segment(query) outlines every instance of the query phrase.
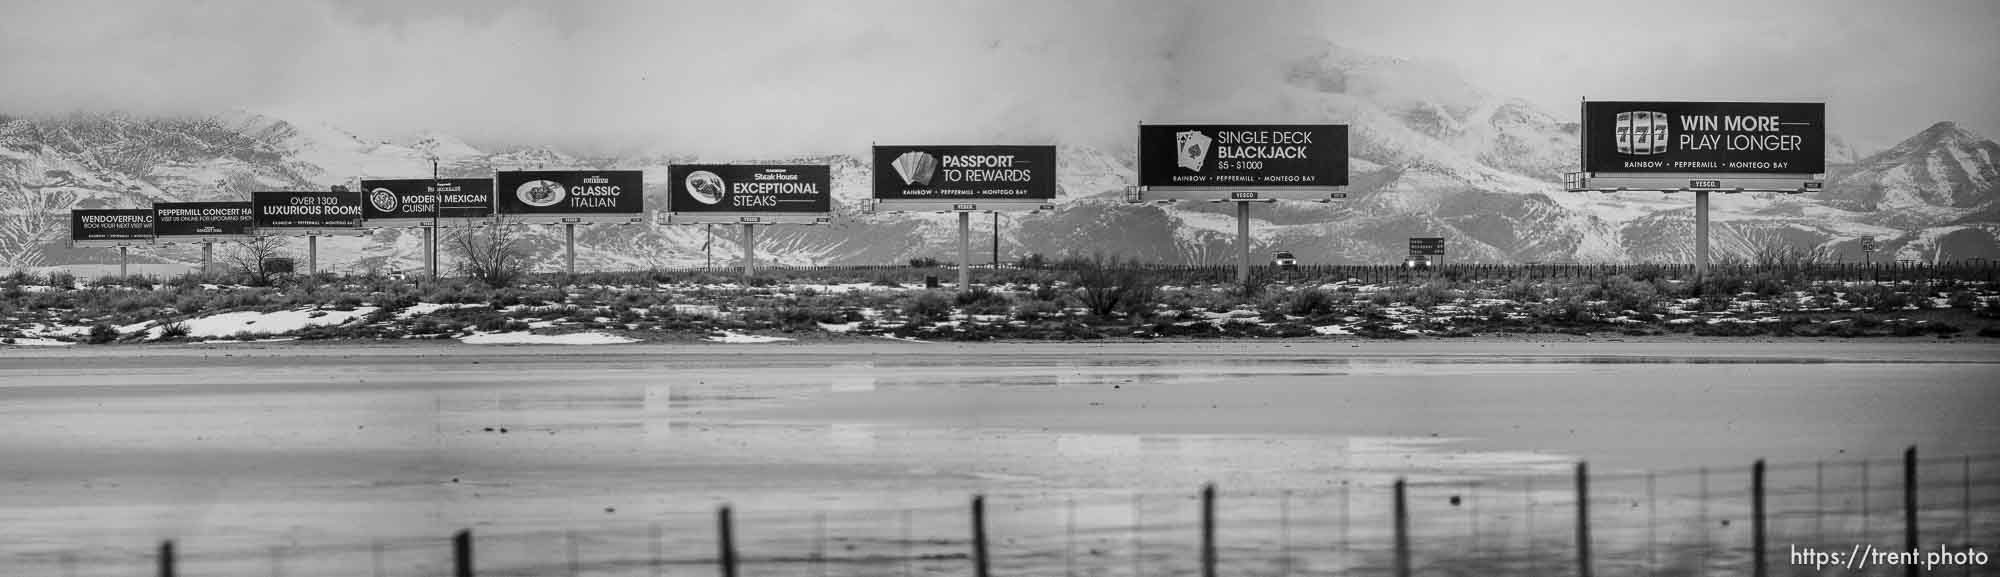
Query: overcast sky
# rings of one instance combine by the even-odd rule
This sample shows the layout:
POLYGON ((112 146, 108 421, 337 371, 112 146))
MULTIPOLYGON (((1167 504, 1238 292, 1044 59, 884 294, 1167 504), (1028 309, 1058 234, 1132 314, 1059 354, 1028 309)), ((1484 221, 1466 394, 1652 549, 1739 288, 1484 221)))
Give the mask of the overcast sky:
POLYGON ((2000 3, 1993 0, 1703 0, 1645 1, 1573 0, 719 0, 715 1, 361 0, 0 0, 0 113, 114 108, 142 112, 206 112, 242 108, 319 119, 366 134, 398 137, 418 129, 439 129, 476 142, 542 143, 611 152, 642 148, 726 156, 852 150, 872 142, 960 142, 1131 139, 1132 125, 1160 113, 1164 103, 1217 98, 1230 89, 1278 81, 1280 60, 1298 56, 1296 38, 1310 35, 1371 53, 1441 63, 1494 92, 1528 99, 1561 118, 1573 119, 1579 98, 1744 99, 1825 99, 1831 132, 1873 144, 1889 145, 1940 120, 1955 120, 1991 138, 2000 134, 2000 3))

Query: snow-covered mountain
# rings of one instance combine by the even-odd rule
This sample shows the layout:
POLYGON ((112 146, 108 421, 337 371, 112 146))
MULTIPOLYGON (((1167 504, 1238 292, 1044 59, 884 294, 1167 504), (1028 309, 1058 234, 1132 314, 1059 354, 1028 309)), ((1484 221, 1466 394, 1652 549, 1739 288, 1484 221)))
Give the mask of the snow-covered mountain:
MULTIPOLYGON (((1577 165, 1578 129, 1571 110, 1552 113, 1471 84, 1441 68, 1317 43, 1277 66, 1282 83, 1217 99, 1173 102, 1162 113, 1178 118, 1341 123, 1351 126, 1351 197, 1337 204, 1283 203, 1253 207, 1254 250, 1289 249, 1308 263, 1379 263, 1400 259, 1409 236, 1446 236, 1452 262, 1685 262, 1692 259, 1690 195, 1570 193, 1560 190, 1560 175, 1577 165)), ((143 207, 154 201, 241 199, 254 189, 322 188, 366 178, 429 176, 434 165, 444 177, 480 177, 511 169, 617 168, 646 170, 648 208, 664 208, 667 165, 703 159, 669 151, 615 158, 585 157, 542 146, 483 151, 447 134, 425 131, 403 139, 375 138, 309 119, 240 112, 209 118, 136 118, 114 113, 46 118, 0 117, 0 194, 62 200, 78 207, 143 207)), ((1837 136, 1829 136, 1829 187, 1819 195, 1719 194, 1713 204, 1717 251, 1742 254, 1773 242, 1830 249, 1858 261, 1858 238, 1873 235, 1897 258, 1995 258, 2000 212, 1994 198, 1996 144, 1945 121, 1879 153, 1858 149, 1837 136)), ((1100 254, 1155 262, 1232 263, 1235 231, 1231 207, 1206 203, 1126 205, 1119 194, 1135 180, 1131 152, 1059 143, 1059 209, 1051 213, 999 217, 1002 258, 1100 254)), ((787 264, 890 264, 921 256, 956 259, 956 227, 950 215, 864 213, 871 175, 866 151, 808 156, 777 155, 756 160, 823 163, 833 166, 836 225, 758 230, 759 260, 787 264)), ((623 226, 579 230, 579 266, 595 269, 701 266, 712 253, 718 264, 732 263, 741 252, 735 227, 699 227, 623 226)), ((409 231, 378 230, 363 238, 321 240, 322 265, 333 270, 418 266, 419 239, 409 231)), ((535 228, 530 239, 543 269, 560 267, 560 229, 535 228)), ((992 217, 973 218, 977 263, 991 258, 992 217)), ((61 249, 59 239, 41 252, 54 261, 106 258, 105 253, 61 249)), ((12 241, 5 231, 28 218, 19 209, 0 212, 0 246, 12 241)), ((193 260, 191 247, 165 247, 142 252, 163 260, 193 260)))

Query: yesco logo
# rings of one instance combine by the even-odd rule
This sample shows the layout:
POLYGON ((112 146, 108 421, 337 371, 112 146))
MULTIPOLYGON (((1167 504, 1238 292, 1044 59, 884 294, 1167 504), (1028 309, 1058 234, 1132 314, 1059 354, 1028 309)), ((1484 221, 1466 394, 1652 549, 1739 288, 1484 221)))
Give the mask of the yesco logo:
POLYGON ((537 207, 547 207, 560 203, 567 196, 565 187, 559 183, 547 180, 535 180, 524 183, 517 188, 517 198, 526 205, 537 207))
POLYGON ((1201 171, 1214 139, 1198 131, 1183 131, 1176 134, 1177 152, 1177 163, 1180 168, 1197 172, 1201 171))
POLYGON ((1667 151, 1670 135, 1669 126, 1666 113, 1647 111, 1621 112, 1616 115, 1615 134, 1617 151, 1622 154, 1633 155, 1651 155, 1662 154, 1667 151))

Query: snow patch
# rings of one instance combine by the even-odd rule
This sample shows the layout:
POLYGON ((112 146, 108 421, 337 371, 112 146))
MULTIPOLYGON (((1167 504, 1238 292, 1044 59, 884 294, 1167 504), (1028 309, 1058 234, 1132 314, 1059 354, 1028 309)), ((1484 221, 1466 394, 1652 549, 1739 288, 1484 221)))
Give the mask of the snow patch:
POLYGON ((374 312, 378 307, 359 307, 351 311, 334 311, 303 307, 298 309, 265 313, 250 311, 231 312, 180 322, 188 328, 188 336, 194 338, 223 338, 246 332, 255 333, 283 334, 317 326, 337 326, 365 317, 374 312))
POLYGON ((542 335, 520 332, 510 333, 476 333, 459 339, 462 343, 471 344, 537 344, 560 345, 590 345, 621 344, 637 342, 635 339, 598 332, 573 333, 558 335, 542 335))
POLYGON ((438 311, 462 308, 481 308, 489 306, 484 303, 455 304, 418 303, 405 309, 397 314, 397 319, 404 320, 433 313, 438 311))
POLYGON ((73 346, 75 343, 51 339, 41 338, 15 338, 0 341, 0 346, 73 346))
POLYGON ((726 331, 719 331, 717 336, 709 337, 703 340, 711 342, 738 344, 754 344, 792 341, 796 340, 790 338, 743 334, 726 331))

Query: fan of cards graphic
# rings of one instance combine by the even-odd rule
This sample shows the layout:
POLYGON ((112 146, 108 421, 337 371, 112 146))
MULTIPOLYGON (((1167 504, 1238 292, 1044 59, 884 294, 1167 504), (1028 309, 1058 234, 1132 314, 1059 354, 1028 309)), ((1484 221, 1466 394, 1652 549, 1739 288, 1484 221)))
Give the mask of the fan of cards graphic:
POLYGON ((935 156, 925 152, 911 151, 900 156, 892 163, 894 168, 902 178, 906 185, 929 185, 934 175, 938 162, 935 156))
POLYGON ((1198 131, 1184 131, 1176 133, 1177 147, 1177 159, 1179 167, 1192 171, 1198 172, 1202 170, 1212 139, 1198 131))

